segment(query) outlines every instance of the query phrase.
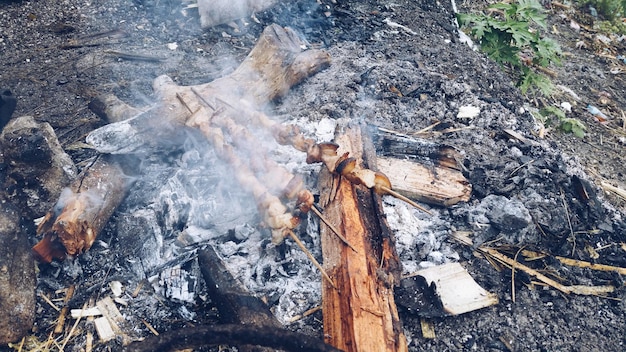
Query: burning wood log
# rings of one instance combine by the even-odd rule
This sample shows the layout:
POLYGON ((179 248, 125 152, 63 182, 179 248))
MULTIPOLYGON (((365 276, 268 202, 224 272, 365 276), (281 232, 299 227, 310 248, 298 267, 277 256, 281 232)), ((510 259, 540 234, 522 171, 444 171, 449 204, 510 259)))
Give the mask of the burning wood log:
MULTIPOLYGON (((324 266, 339 288, 335 290, 327 285, 323 285, 324 334, 326 342, 344 351, 407 351, 407 344, 394 301, 393 286, 398 283, 400 269, 390 232, 380 210, 382 207, 374 187, 366 188, 367 184, 352 183, 347 177, 338 178, 324 171, 320 177, 320 189, 323 190, 320 202, 325 207, 324 214, 360 252, 357 253, 337 243, 337 239, 329 234, 329 229, 322 227, 322 249, 323 249, 324 266)), ((350 154, 359 160, 363 154, 362 141, 359 128, 351 128, 337 141, 343 148, 349 148, 350 154)), ((339 150, 340 156, 349 149, 339 150)))
POLYGON ((123 199, 129 182, 119 165, 105 157, 98 157, 94 163, 84 171, 82 175, 68 188, 62 193, 57 203, 50 212, 49 211, 37 228, 37 235, 43 235, 43 239, 32 248, 40 261, 49 262, 53 259, 63 259, 68 255, 77 255, 89 249, 117 207, 123 199))

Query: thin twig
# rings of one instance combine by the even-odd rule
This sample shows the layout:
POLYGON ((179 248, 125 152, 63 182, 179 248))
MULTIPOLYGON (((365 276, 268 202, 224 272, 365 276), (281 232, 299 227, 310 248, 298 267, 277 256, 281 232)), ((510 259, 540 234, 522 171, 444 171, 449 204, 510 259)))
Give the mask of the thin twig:
POLYGON ((438 121, 418 131, 412 133, 412 135, 416 135, 423 134, 429 131, 441 123, 441 121, 438 121))
POLYGON ((428 214, 428 215, 432 215, 432 213, 426 209, 416 203, 410 199, 391 189, 387 187, 381 185, 380 189, 386 193, 405 202, 422 211, 428 214))
POLYGON ((352 245, 349 242, 333 225, 329 222, 317 208, 314 204, 311 208, 311 209, 320 219, 326 226, 328 226, 331 231, 349 247, 357 253, 359 253, 357 249, 352 245))

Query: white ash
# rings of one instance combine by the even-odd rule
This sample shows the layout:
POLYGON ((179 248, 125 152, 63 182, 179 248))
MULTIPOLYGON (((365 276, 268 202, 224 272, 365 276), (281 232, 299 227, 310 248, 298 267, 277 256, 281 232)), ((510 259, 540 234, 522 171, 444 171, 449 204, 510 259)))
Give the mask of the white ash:
MULTIPOLYGON (((217 158, 206 141, 190 140, 186 145, 187 151, 167 164, 155 156, 155 160, 144 160, 143 170, 146 177, 138 181, 136 186, 128 199, 129 208, 121 209, 118 222, 120 242, 126 246, 131 258, 140 258, 129 263, 136 275, 149 279, 156 291, 172 301, 191 304, 199 298, 199 270, 193 258, 196 248, 209 244, 214 247, 233 276, 255 295, 267 297, 279 321, 285 323, 321 302, 321 276, 302 251, 289 240, 278 246, 273 245, 268 230, 260 227, 260 218, 253 196, 235 182, 230 166, 217 158)), ((321 166, 305 164, 306 155, 290 146, 280 146, 265 135, 260 143, 269 151, 269 157, 294 173, 303 174, 312 184, 321 166)), ((312 253, 321 261, 318 221, 308 215, 298 234, 312 253)), ((325 121, 319 129, 314 125, 304 127, 313 134, 318 130, 328 138, 334 130, 333 121, 325 121)))
POLYGON ((429 209, 433 215, 429 215, 391 196, 383 196, 383 205, 388 224, 394 233, 396 241, 396 248, 403 267, 403 276, 421 269, 459 260, 459 254, 454 251, 446 240, 452 231, 449 224, 438 209, 429 209))

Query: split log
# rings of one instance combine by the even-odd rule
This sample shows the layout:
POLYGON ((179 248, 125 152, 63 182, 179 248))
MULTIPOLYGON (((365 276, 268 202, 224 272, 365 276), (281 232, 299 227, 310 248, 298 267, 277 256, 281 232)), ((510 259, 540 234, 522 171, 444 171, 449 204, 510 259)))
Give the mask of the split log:
POLYGON ((472 189, 469 182, 460 171, 436 165, 426 166, 420 163, 414 161, 385 157, 379 157, 377 163, 380 171, 387 175, 394 189, 398 192, 409 198, 422 202, 442 206, 450 206, 461 202, 465 202, 469 201, 472 189))
POLYGON ((121 168, 116 162, 100 156, 92 165, 88 167, 76 181, 62 193, 56 205, 46 215, 37 228, 37 235, 43 235, 43 239, 32 248, 40 261, 49 262, 53 259, 63 259, 68 255, 77 255, 89 249, 117 207, 124 198, 129 182, 121 168))
POLYGON ((377 161, 379 171, 387 175, 394 189, 399 193, 409 198, 426 203, 441 206, 450 206, 460 202, 469 202, 472 190, 471 185, 462 172, 462 163, 463 157, 457 150, 452 147, 431 142, 381 128, 371 129, 377 152, 380 156, 377 161))
MULTIPOLYGON (((407 351, 407 344, 398 315, 393 293, 395 284, 399 283, 400 267, 391 233, 384 219, 380 197, 372 190, 362 185, 356 185, 343 178, 336 178, 324 169, 320 176, 321 204, 324 208, 324 214, 356 249, 356 251, 342 244, 327 226, 322 226, 322 246, 325 270, 336 284, 337 290, 326 283, 322 285, 324 334, 326 342, 344 351, 407 351)), ((363 141, 359 128, 353 127, 335 141, 344 149, 337 154, 349 151, 352 157, 359 159, 364 156, 363 141)), ((365 148, 365 155, 374 153, 365 148)), ((375 159, 370 156, 370 163, 375 159)))

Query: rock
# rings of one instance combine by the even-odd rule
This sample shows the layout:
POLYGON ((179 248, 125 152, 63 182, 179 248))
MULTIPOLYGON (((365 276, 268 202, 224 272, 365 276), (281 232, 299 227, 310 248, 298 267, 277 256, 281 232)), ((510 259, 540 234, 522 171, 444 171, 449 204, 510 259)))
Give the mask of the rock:
POLYGON ((262 11, 272 6, 278 2, 278 0, 206 0, 200 0, 198 3, 198 8, 200 16, 200 20, 202 28, 208 28, 248 16, 256 12, 262 11))
POLYGON ((520 230, 529 225, 533 221, 528 210, 523 203, 517 200, 507 198, 502 196, 490 195, 483 200, 483 203, 488 203, 488 205, 491 209, 491 211, 486 213, 487 218, 488 218, 493 226, 503 231, 507 231, 507 232, 520 230))
POLYGON ((32 327, 35 319, 35 290, 36 284, 35 265, 27 235, 21 228, 19 215, 15 208, 7 202, 0 202, 0 346, 18 340, 27 334, 32 327))
POLYGON ((521 201, 498 195, 487 195, 480 203, 477 207, 468 212, 468 222, 474 224, 490 225, 486 228, 480 226, 474 243, 477 245, 486 241, 493 240, 496 236, 500 236, 505 242, 513 244, 528 243, 534 243, 539 239, 532 226, 532 218, 528 210, 521 201))
POLYGON ((10 121, 0 136, 0 147, 3 154, 4 162, 5 173, 3 182, 8 196, 18 200, 16 204, 25 218, 36 218, 44 215, 55 203, 61 192, 77 175, 76 168, 71 159, 62 149, 52 128, 48 123, 39 123, 29 116, 23 116, 10 121))

